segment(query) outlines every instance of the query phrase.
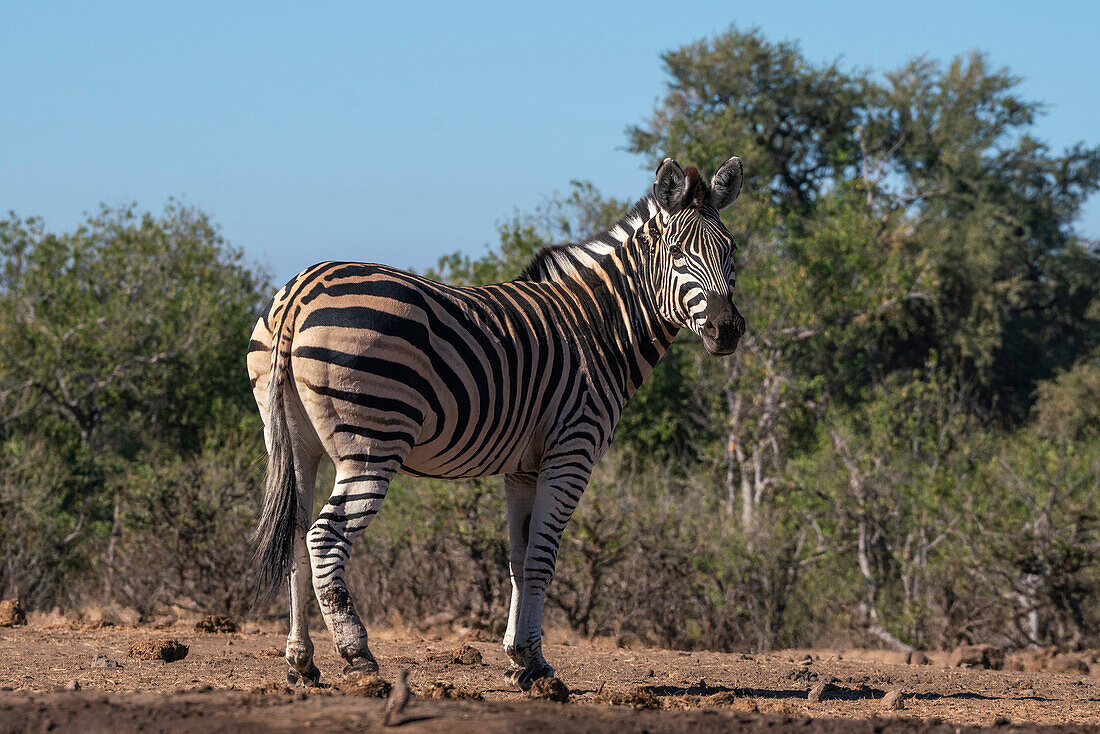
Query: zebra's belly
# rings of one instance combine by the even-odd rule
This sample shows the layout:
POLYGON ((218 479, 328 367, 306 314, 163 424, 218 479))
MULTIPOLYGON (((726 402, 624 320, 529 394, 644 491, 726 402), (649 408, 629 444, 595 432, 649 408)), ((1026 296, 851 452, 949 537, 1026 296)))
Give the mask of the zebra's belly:
POLYGON ((410 475, 443 478, 466 478, 483 477, 522 471, 536 471, 539 464, 539 458, 532 449, 529 434, 507 441, 490 441, 476 445, 474 450, 456 454, 439 453, 439 445, 416 445, 406 458, 399 472, 410 475))

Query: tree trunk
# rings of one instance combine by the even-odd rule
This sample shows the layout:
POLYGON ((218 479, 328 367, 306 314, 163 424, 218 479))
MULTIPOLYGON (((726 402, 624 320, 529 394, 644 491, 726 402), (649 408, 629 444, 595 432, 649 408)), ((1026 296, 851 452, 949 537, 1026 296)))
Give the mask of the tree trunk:
POLYGON ((106 582, 106 592, 108 600, 113 598, 115 569, 115 554, 117 542, 120 535, 121 493, 117 488, 114 493, 112 520, 112 526, 110 531, 106 557, 107 567, 106 582))

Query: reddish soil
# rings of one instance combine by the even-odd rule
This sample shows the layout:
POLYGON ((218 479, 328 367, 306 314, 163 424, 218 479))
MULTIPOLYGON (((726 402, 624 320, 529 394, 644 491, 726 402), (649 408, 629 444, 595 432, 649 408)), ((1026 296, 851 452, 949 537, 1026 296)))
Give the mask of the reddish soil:
MULTIPOLYGON (((947 655, 930 655, 931 665, 907 665, 894 654, 860 650, 788 651, 758 655, 603 647, 590 643, 546 644, 545 653, 570 691, 569 703, 531 700, 504 682, 505 658, 497 642, 467 641, 483 660, 465 650, 454 656, 459 640, 425 640, 413 635, 381 631, 373 635, 372 648, 389 682, 404 668, 414 695, 397 730, 488 733, 518 731, 661 732, 749 730, 753 731, 851 734, 889 732, 967 732, 969 726, 998 726, 1013 731, 1100 732, 1100 677, 1086 673, 1022 672, 944 667, 947 655), (904 710, 887 710, 882 698, 890 691, 901 690, 904 710), (807 693, 818 683, 830 683, 819 702, 808 701, 807 693), (813 663, 800 664, 809 652, 813 663)), ((381 731, 385 700, 367 697, 369 688, 344 683, 326 632, 316 632, 317 662, 327 687, 316 689, 286 688, 281 634, 249 624, 234 633, 202 633, 192 624, 133 626, 78 625, 33 614, 29 626, 0 629, 0 732, 57 730, 82 732, 176 731, 193 732, 328 730, 347 729, 381 731), (171 662, 127 657, 131 644, 173 638, 190 648, 184 659, 171 662)))

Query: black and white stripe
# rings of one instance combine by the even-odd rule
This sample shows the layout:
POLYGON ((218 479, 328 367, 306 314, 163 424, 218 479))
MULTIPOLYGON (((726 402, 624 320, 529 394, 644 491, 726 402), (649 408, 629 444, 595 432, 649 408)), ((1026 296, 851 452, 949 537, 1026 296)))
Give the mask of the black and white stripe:
POLYGON ((291 582, 291 630, 286 649, 292 677, 316 679, 305 611, 310 579, 339 652, 355 670, 377 668, 342 575, 353 543, 378 512, 394 474, 452 478, 506 475, 513 595, 505 648, 516 665, 515 680, 522 688, 552 671, 541 654, 541 614, 562 534, 627 402, 658 362, 682 326, 697 332, 714 355, 732 352, 745 326, 729 295, 734 283, 733 241, 717 212, 736 198, 741 184, 741 162, 734 157, 723 165, 708 187, 695 169, 666 160, 659 169, 653 191, 611 230, 581 243, 544 248, 516 281, 476 287, 453 287, 383 265, 328 262, 304 270, 278 292, 252 334, 247 365, 263 417, 270 460, 259 538, 260 585, 291 582), (325 454, 335 463, 336 479, 332 494, 314 523, 306 528, 317 464, 325 454))

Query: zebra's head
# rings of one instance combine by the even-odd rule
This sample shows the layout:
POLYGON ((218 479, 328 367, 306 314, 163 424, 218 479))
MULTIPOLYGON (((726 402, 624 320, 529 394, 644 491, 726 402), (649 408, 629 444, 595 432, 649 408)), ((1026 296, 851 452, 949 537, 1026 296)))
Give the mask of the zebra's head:
POLYGON ((743 178, 741 159, 733 156, 721 166, 708 186, 693 165, 683 170, 672 158, 666 158, 657 171, 653 191, 656 201, 663 211, 666 222, 653 249, 652 271, 658 309, 669 322, 688 328, 701 337, 705 348, 711 355, 728 355, 735 350, 745 329, 745 321, 733 303, 732 292, 735 284, 734 239, 720 219, 719 213, 739 196, 743 178))

